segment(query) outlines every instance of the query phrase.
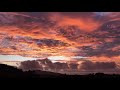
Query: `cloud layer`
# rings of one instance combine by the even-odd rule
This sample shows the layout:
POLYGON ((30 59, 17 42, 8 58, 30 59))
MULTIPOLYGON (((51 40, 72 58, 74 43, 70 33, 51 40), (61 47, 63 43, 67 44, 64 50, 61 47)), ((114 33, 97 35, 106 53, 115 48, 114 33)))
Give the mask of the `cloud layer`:
POLYGON ((71 73, 71 74, 75 72, 77 72, 79 74, 87 72, 91 73, 94 72, 98 73, 97 72, 112 73, 120 73, 120 70, 118 65, 114 62, 97 62, 99 61, 95 62, 89 61, 88 60, 80 62, 64 62, 66 63, 60 62, 56 62, 54 63, 52 62, 48 59, 38 59, 40 60, 27 61, 21 62, 19 69, 20 68, 24 70, 44 70, 57 72, 66 73, 71 73))
POLYGON ((98 71, 99 73, 99 70, 103 71, 114 70, 118 67, 117 66, 115 62, 96 62, 86 61, 81 64, 81 69, 88 71, 98 71))
MULTIPOLYGON (((1 54, 19 55, 26 56, 35 57, 39 57, 43 58, 51 56, 80 56, 87 57, 95 59, 101 59, 98 57, 110 58, 114 57, 118 61, 120 53, 120 46, 119 48, 120 42, 119 38, 120 36, 120 13, 118 12, 103 13, 103 12, 99 13, 89 12, 23 12, 19 13, 15 12, 0 12, 0 50, 1 54)), ((101 58, 105 61, 108 61, 103 58, 101 58)))

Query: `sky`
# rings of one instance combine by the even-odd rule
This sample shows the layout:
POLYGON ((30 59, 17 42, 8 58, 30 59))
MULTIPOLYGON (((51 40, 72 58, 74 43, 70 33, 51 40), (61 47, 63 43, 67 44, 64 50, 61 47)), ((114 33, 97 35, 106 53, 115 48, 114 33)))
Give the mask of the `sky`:
POLYGON ((19 61, 34 60, 42 58, 47 58, 51 60, 59 60, 57 61, 65 60, 69 60, 67 61, 74 60, 81 60, 81 58, 87 59, 88 61, 93 62, 114 62, 119 65, 120 53, 120 39, 119 41, 120 33, 120 13, 118 12, 0 12, 0 61, 19 61))
POLYGON ((24 57, 17 55, 0 55, 0 59, 3 61, 19 61, 32 60, 36 60, 38 58, 25 57, 24 57))

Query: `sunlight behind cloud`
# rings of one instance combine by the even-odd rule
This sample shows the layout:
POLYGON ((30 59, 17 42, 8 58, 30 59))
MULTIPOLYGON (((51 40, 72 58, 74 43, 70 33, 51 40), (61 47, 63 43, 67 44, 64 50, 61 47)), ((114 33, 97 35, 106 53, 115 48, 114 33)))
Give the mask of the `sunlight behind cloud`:
POLYGON ((48 59, 53 60, 69 60, 71 58, 64 56, 51 56, 49 57, 48 58, 48 59))
POLYGON ((69 57, 65 56, 52 56, 48 57, 48 59, 53 60, 66 60, 79 59, 86 58, 88 57, 78 56, 73 56, 69 57))
POLYGON ((76 59, 87 58, 89 57, 78 56, 74 56, 70 58, 76 59))

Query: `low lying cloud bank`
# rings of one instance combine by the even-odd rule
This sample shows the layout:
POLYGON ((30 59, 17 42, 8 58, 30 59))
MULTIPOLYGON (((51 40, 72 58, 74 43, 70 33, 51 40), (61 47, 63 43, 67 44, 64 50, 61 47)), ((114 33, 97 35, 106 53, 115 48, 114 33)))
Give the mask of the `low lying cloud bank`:
POLYGON ((78 74, 80 72, 91 72, 89 73, 96 72, 107 72, 112 73, 116 72, 114 73, 119 73, 120 71, 119 66, 116 66, 118 65, 114 62, 98 62, 86 61, 82 61, 82 62, 81 64, 69 62, 65 63, 57 62, 54 63, 52 62, 48 59, 40 59, 42 60, 38 59, 40 60, 28 61, 21 62, 21 64, 19 68, 23 69, 24 71, 28 70, 26 71, 31 70, 44 70, 51 71, 60 72, 58 71, 66 72, 70 72, 68 71, 72 72, 76 72, 77 70, 78 74))
POLYGON ((96 62, 86 61, 82 63, 81 66, 81 70, 90 71, 111 71, 119 69, 118 68, 115 62, 96 62))

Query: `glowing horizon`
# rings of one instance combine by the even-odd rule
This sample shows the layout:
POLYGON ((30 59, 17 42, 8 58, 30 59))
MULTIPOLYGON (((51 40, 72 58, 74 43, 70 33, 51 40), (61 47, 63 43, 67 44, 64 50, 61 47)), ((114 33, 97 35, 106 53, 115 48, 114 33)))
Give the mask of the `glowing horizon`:
POLYGON ((38 58, 25 57, 18 55, 0 55, 0 61, 19 61, 32 60, 36 60, 38 58))

